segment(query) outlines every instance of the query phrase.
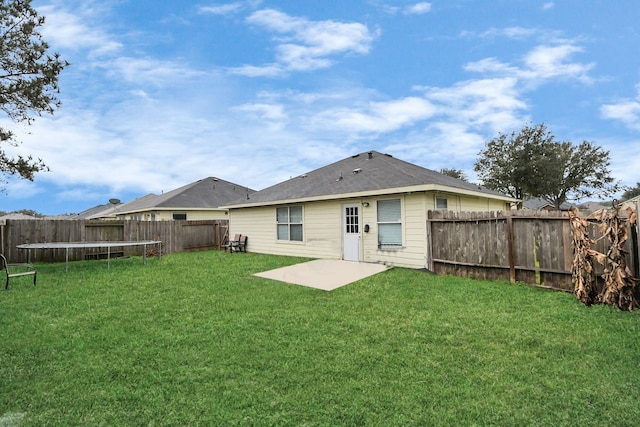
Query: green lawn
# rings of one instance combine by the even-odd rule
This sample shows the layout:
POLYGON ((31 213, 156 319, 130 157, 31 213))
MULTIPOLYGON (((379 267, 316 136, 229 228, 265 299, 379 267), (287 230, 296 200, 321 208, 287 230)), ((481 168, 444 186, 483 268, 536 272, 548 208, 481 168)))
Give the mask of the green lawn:
POLYGON ((133 258, 112 261, 109 272, 104 261, 74 262, 65 274, 64 264, 38 264, 38 286, 34 288, 28 278, 13 279, 9 291, 0 291, 0 426, 238 425, 311 426, 360 425, 374 426, 409 425, 523 425, 628 426, 640 424, 640 315, 601 306, 585 307, 569 294, 536 289, 524 285, 437 276, 420 271, 396 268, 331 292, 327 292, 253 277, 253 273, 303 261, 295 258, 211 251, 166 255, 162 260, 133 258))

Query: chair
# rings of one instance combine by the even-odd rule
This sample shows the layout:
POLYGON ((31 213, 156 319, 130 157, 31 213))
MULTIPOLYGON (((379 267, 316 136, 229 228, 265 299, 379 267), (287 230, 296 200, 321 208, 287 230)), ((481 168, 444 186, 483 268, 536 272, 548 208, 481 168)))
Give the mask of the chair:
POLYGON ((226 242, 223 246, 226 253, 227 249, 231 252, 233 252, 233 249, 239 246, 239 243, 241 238, 241 234, 235 234, 234 239, 226 242))
POLYGON ((30 264, 25 263, 21 264, 8 264, 6 257, 2 254, 0 254, 0 270, 4 270, 6 275, 6 282, 5 289, 8 289, 9 283, 9 278, 29 275, 33 275, 33 283, 35 287, 36 285, 37 273, 34 267, 30 264))
POLYGON ((242 234, 238 242, 237 246, 235 246, 235 251, 240 252, 246 252, 247 236, 242 234))

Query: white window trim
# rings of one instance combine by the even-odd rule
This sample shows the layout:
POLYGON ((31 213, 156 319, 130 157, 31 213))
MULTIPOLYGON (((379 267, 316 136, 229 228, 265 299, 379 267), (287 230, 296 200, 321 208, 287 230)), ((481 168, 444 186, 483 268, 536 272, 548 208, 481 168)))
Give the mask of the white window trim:
POLYGON ((276 243, 296 244, 300 244, 304 242, 305 236, 306 234, 304 226, 304 205, 288 205, 284 206, 277 206, 275 210, 276 222, 276 243), (293 207, 301 207, 301 223, 294 223, 290 222, 291 217, 289 209, 293 207), (302 225, 302 240, 291 240, 291 225, 302 225), (288 222, 286 223, 278 223, 278 210, 283 208, 287 208, 288 212, 288 222), (280 239, 278 235, 278 226, 285 224, 288 226, 288 239, 280 239))
POLYGON ((436 210, 448 210, 449 200, 447 197, 443 196, 435 195, 434 206, 436 210), (438 206, 438 202, 439 200, 443 200, 447 202, 446 203, 447 206, 443 208, 438 206))
POLYGON ((400 224, 400 234, 401 242, 398 244, 384 244, 378 243, 378 250, 394 250, 401 249, 405 247, 405 226, 406 228, 405 219, 405 214, 404 197, 389 197, 391 198, 379 199, 376 202, 376 219, 377 233, 379 233, 380 228, 380 224, 400 224), (378 212, 377 213, 378 205, 379 201, 386 201, 388 200, 399 200, 400 204, 400 220, 396 222, 379 222, 377 218, 378 212))

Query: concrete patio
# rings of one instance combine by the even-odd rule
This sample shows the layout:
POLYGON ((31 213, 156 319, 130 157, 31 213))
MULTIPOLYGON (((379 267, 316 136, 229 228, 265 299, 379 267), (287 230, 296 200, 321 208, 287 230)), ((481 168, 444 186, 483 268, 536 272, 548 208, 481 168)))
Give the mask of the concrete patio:
POLYGON ((377 264, 336 260, 330 260, 320 259, 255 274, 255 276, 271 279, 287 283, 305 286, 323 290, 330 291, 386 270, 390 267, 381 264, 377 264))

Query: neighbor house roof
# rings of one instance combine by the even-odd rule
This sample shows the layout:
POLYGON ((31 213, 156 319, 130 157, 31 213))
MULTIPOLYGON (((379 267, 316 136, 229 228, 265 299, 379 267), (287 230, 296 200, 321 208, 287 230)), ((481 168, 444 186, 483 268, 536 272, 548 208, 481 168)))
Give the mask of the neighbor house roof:
MULTIPOLYGON (((523 208, 527 209, 536 210, 540 210, 548 208, 555 209, 555 205, 551 202, 543 198, 530 198, 523 201, 523 208)), ((563 202, 560 207, 561 210, 569 210, 572 205, 566 202, 563 202)))
POLYGON ((636 202, 640 201, 640 195, 639 195, 637 196, 636 196, 625 201, 626 202, 636 202))
POLYGON ((70 215, 64 219, 72 219, 76 220, 81 219, 87 219, 102 218, 113 214, 119 205, 120 206, 122 204, 107 203, 109 204, 104 204, 93 207, 79 213, 75 215, 70 215))
POLYGON ((239 198, 245 198, 256 191, 246 187, 214 177, 208 177, 160 195, 150 194, 118 206, 116 214, 123 214, 155 210, 198 210, 217 209, 221 206, 239 198))
POLYGON ((404 161, 376 151, 370 151, 355 155, 288 180, 252 194, 247 198, 236 201, 226 207, 245 207, 269 204, 287 203, 350 197, 362 197, 370 195, 391 194, 401 192, 434 190, 454 192, 509 201, 517 201, 515 199, 481 187, 477 184, 466 182, 404 161))
POLYGON ((0 217, 0 221, 9 220, 15 220, 34 219, 38 219, 37 217, 21 213, 9 213, 0 217))

